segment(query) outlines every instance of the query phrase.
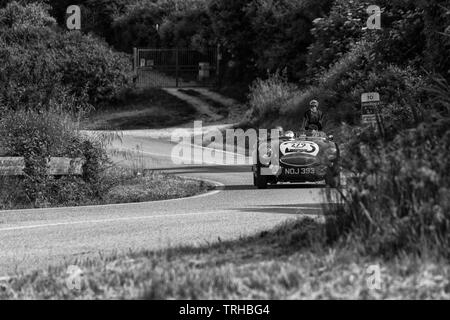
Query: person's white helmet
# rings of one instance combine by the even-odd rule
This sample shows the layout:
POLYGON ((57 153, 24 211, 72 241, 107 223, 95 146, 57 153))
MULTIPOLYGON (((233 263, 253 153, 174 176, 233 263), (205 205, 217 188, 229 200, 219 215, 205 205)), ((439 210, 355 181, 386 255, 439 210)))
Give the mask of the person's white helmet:
POLYGON ((311 100, 310 103, 311 108, 313 106, 319 107, 317 106, 319 106, 319 102, 316 100, 311 100))

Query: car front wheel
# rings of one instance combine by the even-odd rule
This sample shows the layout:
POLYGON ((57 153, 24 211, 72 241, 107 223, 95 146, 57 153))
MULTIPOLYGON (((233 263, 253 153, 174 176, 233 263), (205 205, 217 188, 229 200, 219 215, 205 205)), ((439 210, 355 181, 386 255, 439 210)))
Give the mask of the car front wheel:
POLYGON ((262 176, 261 173, 260 166, 256 165, 258 166, 254 166, 253 171, 253 180, 254 186, 258 188, 259 189, 266 189, 267 187, 268 181, 267 176, 262 176))

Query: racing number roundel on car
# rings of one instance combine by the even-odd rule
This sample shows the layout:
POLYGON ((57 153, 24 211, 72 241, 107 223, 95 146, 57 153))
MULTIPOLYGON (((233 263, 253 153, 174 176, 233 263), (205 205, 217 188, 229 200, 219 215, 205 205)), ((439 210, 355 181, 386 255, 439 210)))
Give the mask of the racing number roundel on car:
POLYGON ((284 143, 280 145, 280 150, 283 155, 286 155, 292 153, 301 153, 308 154, 313 156, 317 155, 319 151, 319 147, 316 143, 309 141, 306 141, 302 142, 284 142, 284 143))

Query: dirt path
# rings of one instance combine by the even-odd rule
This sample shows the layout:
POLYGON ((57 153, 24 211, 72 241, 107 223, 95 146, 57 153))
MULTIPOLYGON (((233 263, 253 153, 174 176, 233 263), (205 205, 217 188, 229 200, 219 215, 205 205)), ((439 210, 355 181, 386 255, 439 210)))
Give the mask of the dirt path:
POLYGON ((191 90, 194 90, 210 99, 215 101, 229 108, 232 108, 240 104, 240 103, 235 100, 231 98, 225 97, 218 93, 208 90, 210 89, 204 88, 191 88, 191 90))
POLYGON ((212 122, 218 121, 223 119, 224 117, 214 112, 211 105, 205 101, 201 99, 187 94, 182 92, 176 88, 164 88, 163 90, 172 95, 188 103, 194 107, 201 116, 205 116, 209 118, 212 122))
MULTIPOLYGON (((223 96, 206 88, 190 88, 168 88, 162 89, 167 93, 191 105, 198 114, 196 120, 202 120, 201 134, 206 135, 217 132, 225 132, 226 129, 232 129, 241 120, 244 113, 241 109, 246 107, 234 100, 223 96), (220 110, 226 109, 229 112, 219 114, 220 110), (188 94, 190 91, 195 91, 199 95, 188 94), (221 107, 216 106, 221 105, 221 107)), ((173 126, 169 126, 166 128, 139 128, 127 130, 126 132, 142 139, 155 139, 165 141, 170 141, 176 132, 182 129, 185 135, 193 137, 199 134, 199 128, 195 129, 193 120, 173 126)), ((109 116, 103 115, 102 121, 107 122, 106 120, 135 116, 144 117, 158 110, 150 109, 134 110, 117 112, 109 116)), ((222 149, 224 145, 218 141, 216 142, 209 142, 209 148, 222 149)), ((103 130, 100 132, 104 134, 116 132, 112 129, 110 130, 103 130)), ((91 130, 91 126, 86 128, 91 130)))

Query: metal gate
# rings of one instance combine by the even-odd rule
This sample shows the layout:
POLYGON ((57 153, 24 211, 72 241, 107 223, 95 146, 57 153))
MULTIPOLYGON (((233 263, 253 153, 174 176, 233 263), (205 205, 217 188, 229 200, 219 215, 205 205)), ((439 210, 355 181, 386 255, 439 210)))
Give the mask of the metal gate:
POLYGON ((213 86, 217 83, 219 72, 219 48, 210 48, 204 52, 188 49, 154 49, 134 48, 134 70, 136 78, 136 84, 140 87, 184 87, 213 86))

